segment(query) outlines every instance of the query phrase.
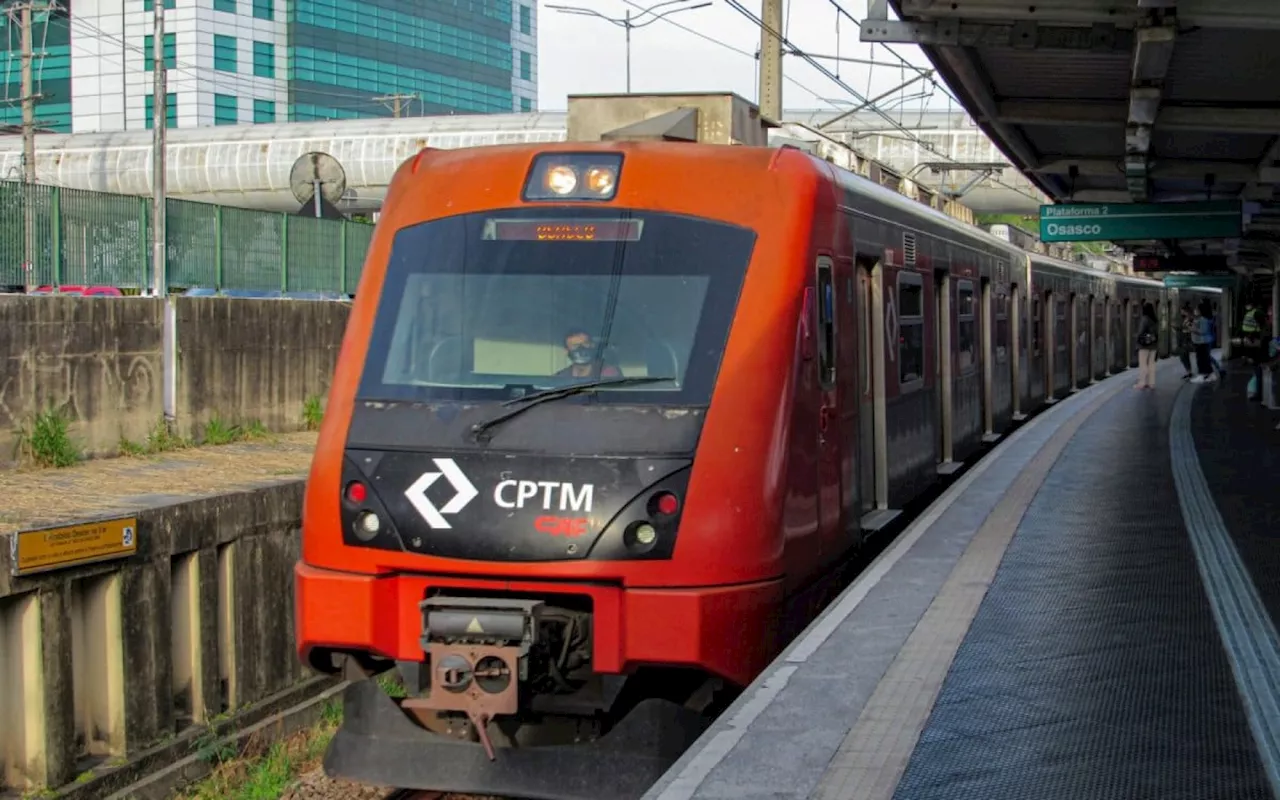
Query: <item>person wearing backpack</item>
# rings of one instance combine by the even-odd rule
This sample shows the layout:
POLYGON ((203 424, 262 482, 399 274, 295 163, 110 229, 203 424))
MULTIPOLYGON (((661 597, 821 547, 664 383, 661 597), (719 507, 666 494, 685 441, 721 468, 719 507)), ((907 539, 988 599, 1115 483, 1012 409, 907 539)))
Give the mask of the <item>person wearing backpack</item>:
POLYGON ((1136 340, 1138 345, 1139 367, 1139 377, 1134 389, 1155 389, 1155 367, 1158 339, 1158 322, 1153 305, 1149 302, 1143 302, 1142 310, 1136 340))

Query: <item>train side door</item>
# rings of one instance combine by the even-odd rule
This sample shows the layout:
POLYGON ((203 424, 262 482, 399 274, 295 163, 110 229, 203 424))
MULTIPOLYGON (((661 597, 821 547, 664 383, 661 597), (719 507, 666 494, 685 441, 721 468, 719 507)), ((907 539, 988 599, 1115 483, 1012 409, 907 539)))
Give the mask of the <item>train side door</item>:
POLYGON ((896 364, 898 358, 897 341, 890 341, 885 329, 885 318, 880 288, 883 272, 878 264, 860 261, 857 270, 858 301, 857 308, 859 352, 859 435, 858 455, 859 491, 862 528, 875 530, 885 515, 876 512, 887 509, 887 450, 885 401, 886 357, 896 364))
POLYGON ((981 379, 982 409, 982 428, 983 440, 989 442, 994 440, 994 409, 995 403, 993 378, 995 371, 995 334, 994 325, 996 325, 992 287, 989 278, 981 278, 980 283, 979 319, 979 364, 981 379))
POLYGON ((843 504, 842 477, 842 433, 837 376, 838 355, 837 316, 837 302, 833 261, 828 256, 820 256, 817 261, 817 296, 819 375, 818 462, 819 534, 824 559, 847 548, 847 538, 841 524, 841 512, 843 504))
POLYGON ((953 458, 953 367, 955 360, 953 345, 951 289, 950 274, 941 270, 935 270, 935 343, 936 365, 935 376, 938 389, 938 470, 940 474, 951 474, 956 468, 953 458))

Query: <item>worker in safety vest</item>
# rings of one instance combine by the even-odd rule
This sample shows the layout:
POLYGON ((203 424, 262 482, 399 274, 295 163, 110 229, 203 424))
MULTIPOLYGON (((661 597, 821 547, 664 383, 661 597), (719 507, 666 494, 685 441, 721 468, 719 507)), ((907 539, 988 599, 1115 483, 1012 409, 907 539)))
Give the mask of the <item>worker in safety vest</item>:
POLYGON ((1241 325, 1241 335, 1242 355, 1253 364, 1253 377, 1247 388, 1247 399, 1258 402, 1262 401, 1262 366, 1266 359, 1267 352, 1263 343, 1260 310, 1255 302, 1246 299, 1245 311, 1241 325))
POLYGON ((1242 324, 1242 330, 1243 338, 1248 339, 1257 339, 1261 337, 1261 326, 1259 316, 1259 310, 1255 304, 1251 301, 1246 301, 1244 318, 1242 324))

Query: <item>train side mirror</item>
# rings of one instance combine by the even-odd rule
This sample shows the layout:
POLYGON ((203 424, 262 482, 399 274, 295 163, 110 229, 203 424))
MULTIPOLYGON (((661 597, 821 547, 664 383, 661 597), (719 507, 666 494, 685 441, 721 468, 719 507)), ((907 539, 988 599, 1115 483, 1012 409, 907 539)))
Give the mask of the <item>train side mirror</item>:
POLYGON ((801 355, 804 360, 811 360, 814 356, 813 323, 814 309, 814 289, 808 286, 805 290, 800 323, 800 337, 801 355))

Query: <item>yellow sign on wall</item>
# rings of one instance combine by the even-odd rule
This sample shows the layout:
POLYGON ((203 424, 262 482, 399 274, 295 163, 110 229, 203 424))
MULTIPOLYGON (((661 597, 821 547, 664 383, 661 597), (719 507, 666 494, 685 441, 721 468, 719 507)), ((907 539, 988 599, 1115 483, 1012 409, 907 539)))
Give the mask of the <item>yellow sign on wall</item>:
POLYGON ((20 576, 73 566, 131 556, 137 552, 137 520, 131 517, 39 530, 21 532, 12 535, 10 543, 13 575, 20 576))

